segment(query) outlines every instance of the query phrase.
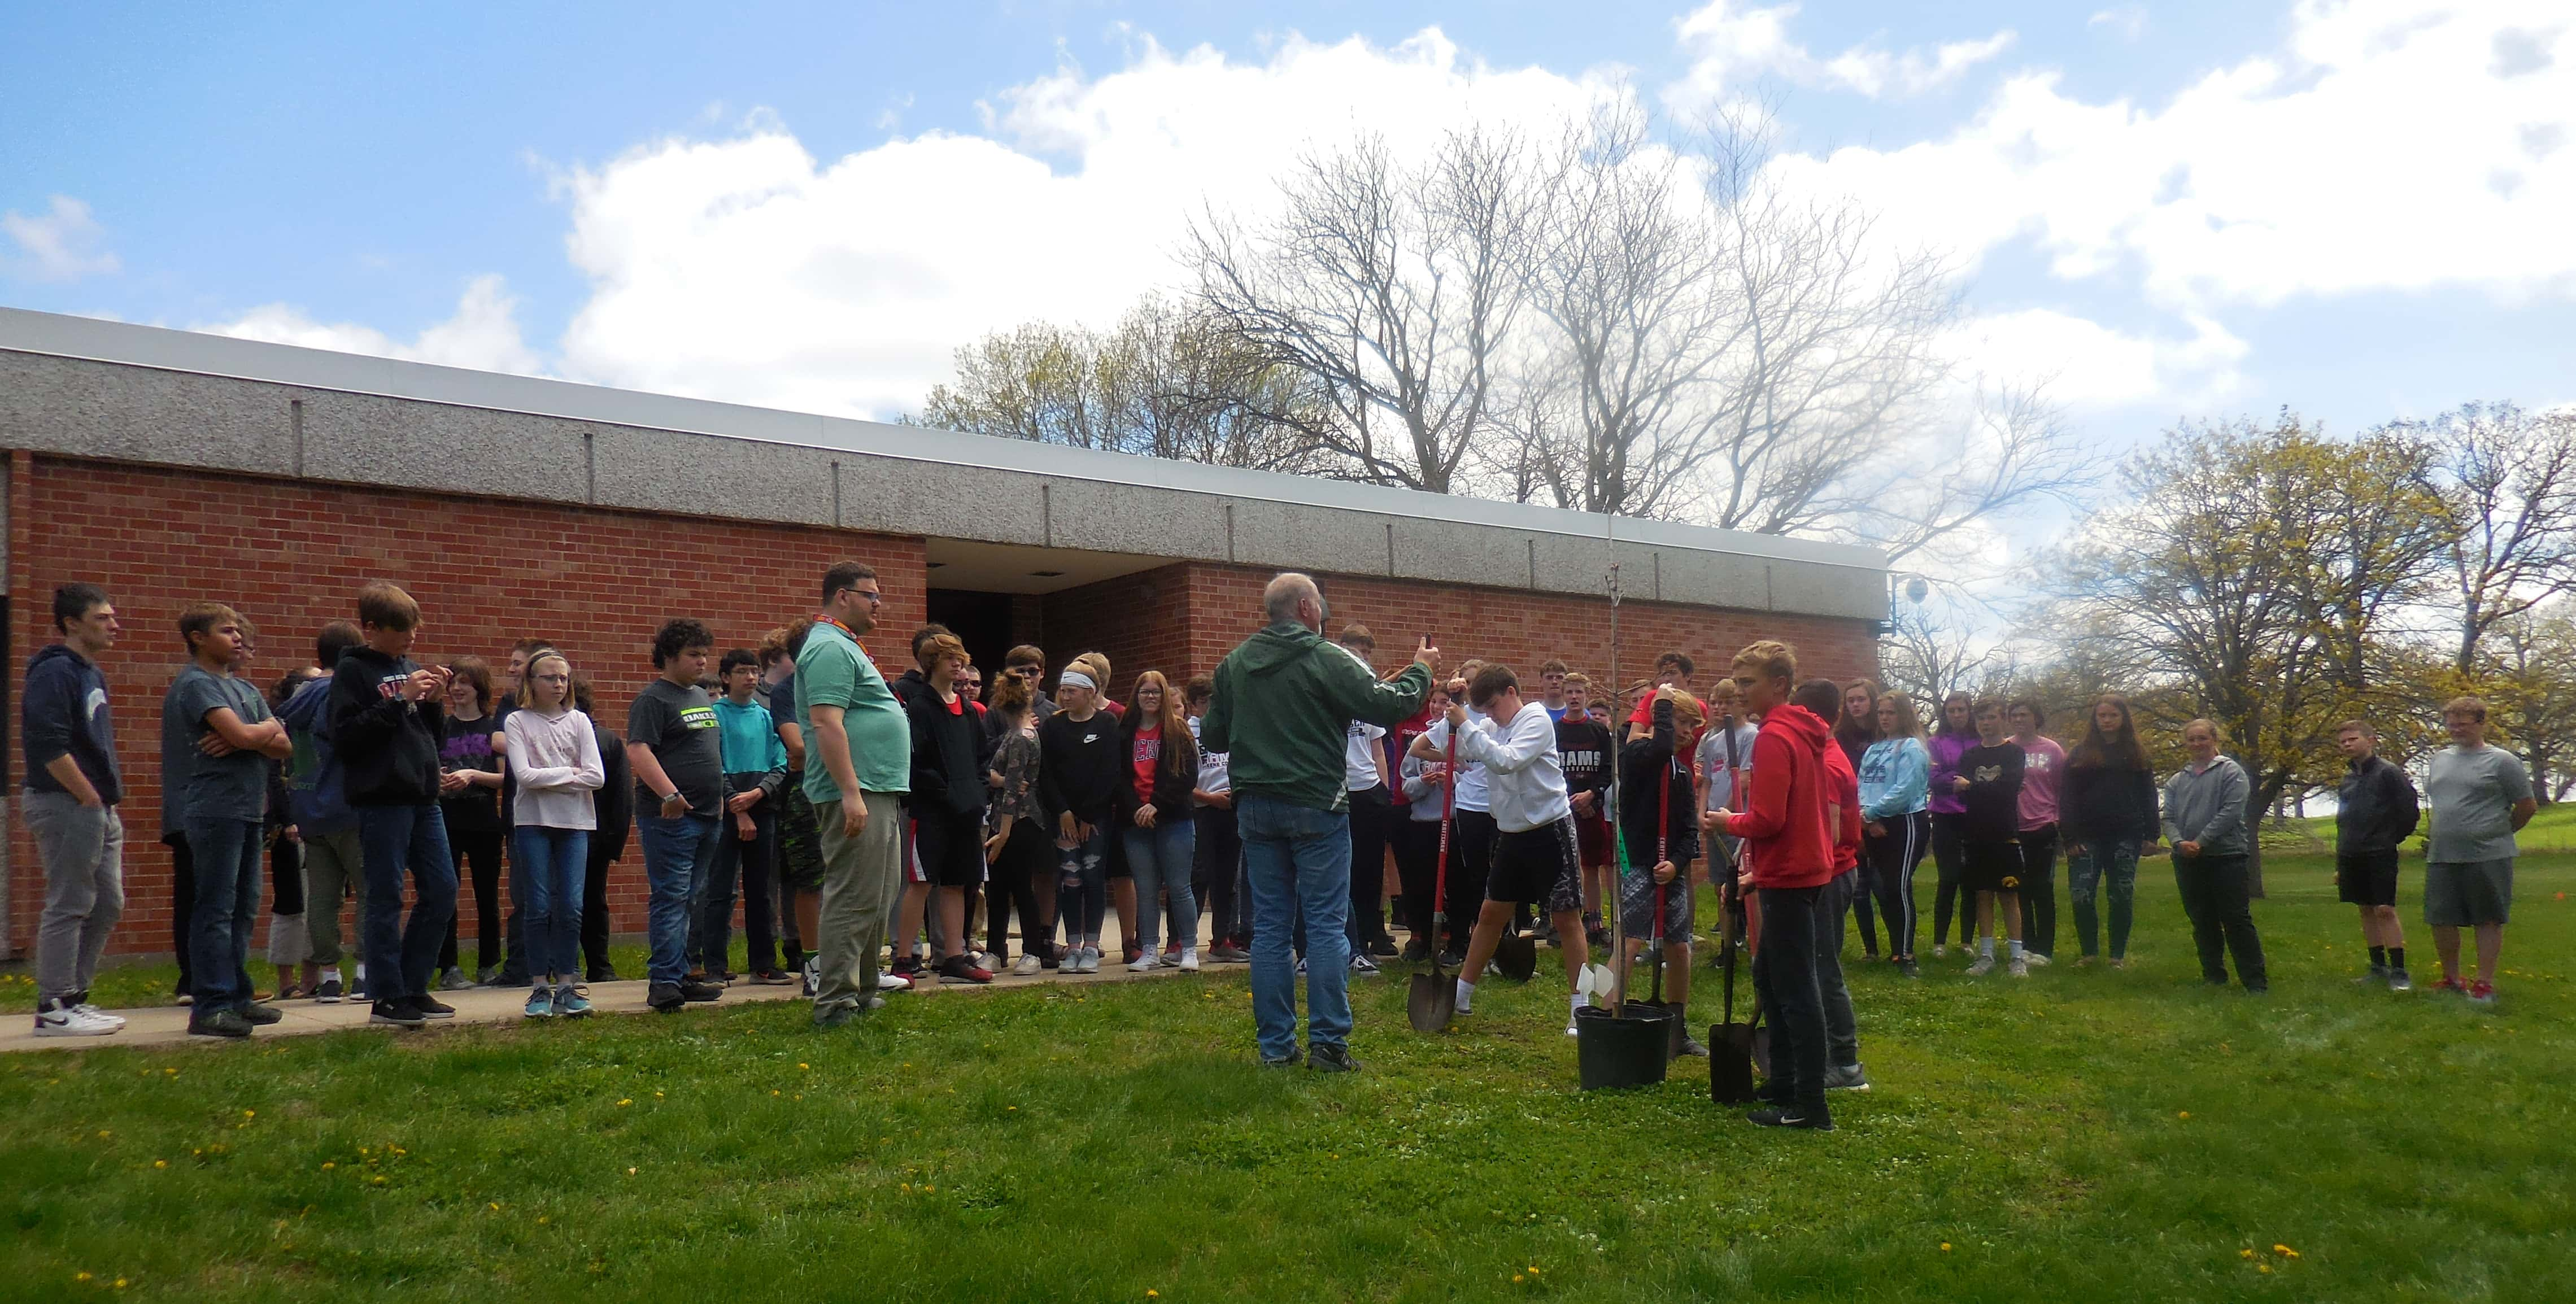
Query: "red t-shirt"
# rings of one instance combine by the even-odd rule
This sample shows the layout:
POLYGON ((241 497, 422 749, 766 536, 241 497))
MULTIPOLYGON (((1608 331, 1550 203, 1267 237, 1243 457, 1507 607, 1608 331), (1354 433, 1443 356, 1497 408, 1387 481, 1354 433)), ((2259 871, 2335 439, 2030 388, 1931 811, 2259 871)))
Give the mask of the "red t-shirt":
POLYGON ((1136 731, 1131 758, 1134 787, 1140 804, 1151 805, 1162 742, 1162 730, 1159 724, 1136 731))

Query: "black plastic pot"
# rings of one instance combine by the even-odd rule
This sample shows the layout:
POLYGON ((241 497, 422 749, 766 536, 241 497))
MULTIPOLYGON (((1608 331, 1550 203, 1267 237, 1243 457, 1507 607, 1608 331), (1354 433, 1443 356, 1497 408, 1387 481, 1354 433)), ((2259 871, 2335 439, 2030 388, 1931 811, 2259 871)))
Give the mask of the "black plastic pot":
POLYGON ((1625 1018, 1605 1009, 1587 1007, 1575 1013, 1581 1088, 1585 1090, 1633 1088, 1664 1082, 1669 1058, 1671 1011, 1661 1007, 1631 1003, 1625 1018))

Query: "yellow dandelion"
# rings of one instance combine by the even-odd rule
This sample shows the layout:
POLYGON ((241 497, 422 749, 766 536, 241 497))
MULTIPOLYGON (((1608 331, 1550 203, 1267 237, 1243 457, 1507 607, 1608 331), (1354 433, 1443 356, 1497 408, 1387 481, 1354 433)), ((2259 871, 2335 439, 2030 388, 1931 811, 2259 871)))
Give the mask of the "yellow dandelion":
POLYGON ((2250 1248, 2240 1249, 2240 1258, 2249 1260, 2254 1257, 2255 1251, 2250 1248))
POLYGON ((810 1064, 800 1061, 797 1067, 801 1070, 810 1070, 810 1064))
POLYGON ((937 1187, 934 1185, 925 1185, 924 1190, 924 1194, 935 1194, 937 1187))
POLYGON ((2281 1251, 2285 1257, 2292 1259, 2297 1259, 2301 1257, 2298 1251, 2282 1247, 2281 1251))
POLYGON ((1950 1252, 1952 1248, 1951 1243, 1947 1242, 1940 1242, 1939 1247, 1940 1251, 1945 1253, 1950 1252))
POLYGON ((488 1208, 492 1211, 497 1212, 501 1210, 501 1205, 497 1202, 488 1202, 488 1208))
POLYGON ((322 1166, 323 1170, 328 1171, 336 1168, 336 1161, 326 1161, 322 1166))
POLYGON ((910 1193, 912 1188, 908 1182, 899 1184, 900 1190, 904 1193, 910 1193))
POLYGON ((112 1132, 107 1129, 102 1129, 97 1132, 97 1136, 102 1139, 108 1138, 112 1136, 112 1132))
POLYGON ((2270 1274, 2273 1270, 2270 1264, 2266 1263, 2257 1265, 2258 1272, 2264 1274, 2270 1274))
POLYGON ((638 1168, 631 1166, 626 1170, 627 1174, 631 1176, 636 1175, 638 1168))
POLYGON ((168 1165, 166 1160, 155 1160, 153 1166, 157 1169, 166 1169, 168 1165))
POLYGON ((617 1107, 623 1108, 631 1105, 632 1101, 631 1098, 623 1098, 616 1102, 617 1107))
POLYGON ((769 1094, 774 1098, 780 1096, 780 1091, 773 1089, 769 1094))
POLYGON ((2187 1120, 2192 1116, 2189 1111, 2186 1110, 2178 1112, 2178 1119, 2187 1120))
POLYGON ((386 1184, 387 1178, 379 1173, 378 1175, 373 1176, 371 1180, 373 1184, 386 1184))
POLYGON ((76 1282, 85 1282, 92 1279, 92 1274, 84 1270, 76 1273, 75 1278, 76 1282))
POLYGON ((550 1222, 550 1216, 544 1215, 540 1215, 536 1222, 540 1225, 544 1225, 550 1222))
POLYGON ((2290 1248, 2284 1244, 2275 1243, 2272 1248, 2275 1253, 2285 1255, 2289 1255, 2294 1253, 2290 1248))
POLYGON ((655 1099, 660 1099, 664 1098, 665 1094, 664 1092, 658 1090, 654 1092, 655 1099))
POLYGON ((1523 1274, 1514 1274, 1512 1280, 1514 1284, 1522 1284, 1527 1280, 1523 1274))
POLYGON ((245 1119, 255 1118, 255 1110, 245 1109, 241 1112, 245 1119))
POLYGON ((128 1281, 126 1278, 120 1277, 114 1280, 113 1284, 113 1288, 121 1290, 127 1287, 128 1281))

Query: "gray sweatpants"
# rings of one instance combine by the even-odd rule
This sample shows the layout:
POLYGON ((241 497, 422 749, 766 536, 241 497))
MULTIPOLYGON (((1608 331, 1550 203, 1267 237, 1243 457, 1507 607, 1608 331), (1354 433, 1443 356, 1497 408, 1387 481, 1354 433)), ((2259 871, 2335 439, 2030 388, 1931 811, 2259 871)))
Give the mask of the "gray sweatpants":
POLYGON ((358 827, 354 825, 343 831, 325 834, 303 833, 302 842, 306 892, 304 922, 310 941, 310 954, 306 958, 318 966, 335 969, 341 964, 340 905, 344 890, 355 893, 357 918, 363 920, 366 900, 366 880, 358 827))
POLYGON ((818 1015, 837 1005, 863 1010, 877 991, 879 947, 883 944, 903 884, 901 838, 902 810, 895 794, 864 792, 867 823, 857 839, 843 836, 841 801, 819 802, 813 805, 824 869, 818 923, 819 939, 807 939, 818 951, 819 987, 815 1002, 818 1015))
POLYGON ((21 807, 46 872, 46 898, 37 933, 36 973, 39 1001, 86 994, 111 932, 123 912, 122 855, 125 830, 113 807, 84 808, 69 793, 24 792, 21 807))

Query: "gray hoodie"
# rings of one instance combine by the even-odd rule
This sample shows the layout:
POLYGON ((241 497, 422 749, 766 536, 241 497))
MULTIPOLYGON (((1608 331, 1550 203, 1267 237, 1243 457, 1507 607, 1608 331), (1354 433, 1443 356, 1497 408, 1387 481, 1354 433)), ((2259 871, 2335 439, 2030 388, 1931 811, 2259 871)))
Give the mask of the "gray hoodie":
POLYGON ((2175 772, 2165 784, 2163 804, 2163 833, 2167 843, 2198 842, 2203 856, 2248 854, 2251 848, 2245 814, 2251 782, 2239 763, 2221 754, 2202 770, 2188 764, 2175 772))

